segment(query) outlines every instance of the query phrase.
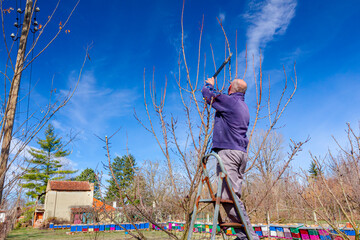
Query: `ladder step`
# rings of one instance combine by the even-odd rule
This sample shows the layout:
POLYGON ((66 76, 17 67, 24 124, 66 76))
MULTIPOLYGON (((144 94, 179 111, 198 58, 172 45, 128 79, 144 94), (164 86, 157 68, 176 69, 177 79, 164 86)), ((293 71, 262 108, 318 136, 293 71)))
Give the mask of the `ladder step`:
MULTIPOLYGON (((202 199, 198 201, 201 203, 215 203, 217 202, 211 199, 202 199)), ((234 204, 234 201, 230 200, 222 199, 221 198, 220 203, 225 203, 234 204)))
POLYGON ((236 228, 244 228, 244 225, 239 223, 229 222, 231 223, 223 223, 218 225, 222 228, 227 228, 231 227, 236 228))

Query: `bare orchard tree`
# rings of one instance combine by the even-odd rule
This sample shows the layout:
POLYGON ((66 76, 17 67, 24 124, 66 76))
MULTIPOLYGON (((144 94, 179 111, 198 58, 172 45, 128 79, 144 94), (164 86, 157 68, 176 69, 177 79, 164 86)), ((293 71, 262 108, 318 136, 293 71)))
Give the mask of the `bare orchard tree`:
MULTIPOLYGON (((105 143, 106 155, 107 159, 106 168, 110 170, 110 176, 114 181, 119 193, 117 201, 120 205, 120 209, 121 209, 120 213, 124 215, 125 219, 129 221, 133 226, 135 230, 135 232, 129 232, 130 235, 136 239, 146 239, 142 232, 139 230, 135 223, 134 219, 131 215, 132 207, 136 207, 136 205, 137 205, 123 188, 121 187, 119 182, 115 175, 114 168, 113 170, 110 152, 110 144, 109 142, 111 139, 116 133, 116 131, 112 136, 108 137, 106 135, 104 139, 99 138, 105 143), (128 201, 132 204, 127 204, 127 200, 128 201)), ((108 218, 119 225, 124 230, 125 230, 121 225, 116 216, 116 213, 114 217, 114 215, 110 215, 108 211, 104 211, 108 218)), ((106 199, 102 197, 103 201, 106 199)))
MULTIPOLYGON (((68 92, 57 94, 54 86, 50 89, 48 104, 33 111, 28 108, 27 113, 16 112, 17 104, 29 96, 32 90, 30 88, 27 96, 19 99, 19 88, 23 72, 31 67, 34 62, 56 39, 65 28, 70 18, 78 5, 79 1, 76 2, 73 8, 53 36, 48 41, 43 38, 45 31, 49 28, 49 24, 55 15, 60 2, 59 0, 54 8, 53 12, 49 14, 47 21, 41 24, 37 23, 35 18, 36 14, 39 10, 37 6, 37 0, 27 0, 25 6, 23 23, 17 24, 23 28, 16 34, 11 36, 13 40, 19 39, 18 49, 16 49, 16 41, 11 41, 11 45, 7 42, 10 35, 6 32, 7 24, 4 14, 10 12, 13 8, 4 9, 2 0, 0 3, 0 11, 2 23, 3 41, 6 53, 5 65, 1 72, 4 78, 3 92, 1 95, 1 127, 0 134, 2 146, 0 160, 0 195, 1 207, 5 206, 7 196, 5 193, 9 194, 9 189, 16 185, 23 172, 18 170, 8 174, 14 163, 27 146, 37 134, 57 112, 67 104, 73 95, 78 85, 82 71, 88 55, 87 51, 76 82, 68 92), (30 31, 34 32, 34 41, 31 43, 27 41, 29 36, 30 31), (35 48, 40 42, 43 47, 36 51, 35 48), (15 117, 19 123, 15 129, 14 125, 15 117), (16 58, 12 58, 14 51, 17 51, 16 58)), ((17 163, 18 165, 23 163, 17 163)))
POLYGON ((158 222, 162 222, 174 219, 174 220, 182 218, 181 213, 176 206, 173 205, 174 199, 172 199, 171 189, 168 187, 170 183, 168 173, 165 168, 160 166, 158 162, 146 161, 144 165, 139 169, 138 176, 142 176, 143 180, 144 180, 145 188, 141 189, 139 186, 139 177, 135 181, 136 191, 137 195, 135 199, 138 199, 140 204, 142 204, 142 208, 158 222))
MULTIPOLYGON (((278 173, 286 162, 284 162, 283 143, 283 136, 274 131, 269 134, 259 152, 260 156, 253 168, 247 175, 245 179, 246 182, 243 196, 244 202, 248 209, 252 209, 255 208, 257 197, 262 195, 266 192, 268 188, 277 177, 278 173)), ((264 218, 269 225, 271 216, 271 211, 277 203, 277 196, 276 191, 280 189, 273 188, 269 193, 262 206, 256 211, 263 215, 262 221, 264 218)), ((249 155, 254 156, 258 150, 264 139, 265 131, 263 130, 259 130, 254 133, 252 140, 251 148, 249 150, 249 155)))
POLYGON ((315 221, 317 220, 319 224, 324 221, 334 229, 338 235, 345 239, 350 240, 349 236, 340 231, 342 222, 347 221, 355 231, 355 239, 359 240, 360 218, 360 194, 359 190, 360 180, 360 137, 348 122, 346 131, 347 135, 347 143, 344 147, 334 136, 333 138, 338 147, 338 152, 330 151, 327 157, 322 159, 311 154, 312 161, 315 163, 318 170, 316 176, 303 173, 304 178, 306 181, 304 185, 298 189, 298 193, 302 200, 301 204, 307 212, 314 213, 315 221))
MULTIPOLYGON (((118 194, 113 195, 111 201, 104 196, 102 189, 109 189, 109 187, 102 183, 101 179, 103 174, 99 172, 96 173, 96 177, 99 183, 99 188, 100 198, 103 203, 111 204, 115 202, 120 205, 114 209, 106 208, 104 204, 96 210, 97 216, 101 216, 102 221, 113 222, 117 224, 124 230, 127 230, 120 224, 125 222, 133 225, 135 231, 130 231, 129 234, 136 239, 147 239, 135 223, 147 221, 161 229, 165 230, 159 223, 163 221, 167 221, 169 214, 175 216, 179 213, 177 206, 171 205, 174 201, 168 187, 169 176, 160 169, 158 164, 150 161, 145 162, 140 168, 133 166, 134 177, 129 187, 125 188, 122 187, 116 172, 121 169, 114 169, 113 162, 111 159, 110 141, 117 131, 112 136, 103 138, 97 137, 105 143, 106 156, 107 160, 104 164, 105 169, 109 170, 112 181, 118 194)), ((176 239, 176 235, 170 232, 167 232, 170 237, 176 239)), ((101 220, 98 217, 96 221, 101 220)))
POLYGON ((284 216, 290 217, 292 214, 281 214, 285 211, 289 213, 289 209, 295 210, 294 209, 291 203, 284 200, 282 197, 287 195, 291 191, 288 185, 291 181, 290 187, 297 182, 292 176, 292 173, 290 167, 290 163, 294 158, 294 151, 297 152, 301 149, 290 149, 290 155, 286 155, 284 151, 284 141, 283 136, 274 130, 273 130, 268 133, 263 129, 259 129, 254 132, 249 150, 249 158, 252 159, 256 158, 255 163, 249 169, 246 175, 243 194, 242 196, 244 203, 249 211, 258 222, 267 222, 268 225, 271 222, 281 222, 285 220, 284 216))
MULTIPOLYGON (((266 189, 259 194, 253 202, 253 208, 249 209, 249 213, 250 215, 260 207, 268 197, 272 190, 283 176, 286 171, 290 166, 291 161, 293 161, 299 151, 301 151, 301 147, 311 139, 308 138, 303 141, 297 142, 289 138, 289 149, 286 156, 279 158, 279 149, 275 148, 281 145, 275 145, 280 143, 276 143, 276 137, 274 140, 274 132, 284 112, 295 95, 297 88, 297 77, 294 63, 294 77, 291 77, 291 85, 289 86, 288 77, 286 73, 285 67, 283 67, 284 77, 284 84, 280 95, 275 97, 271 93, 271 81, 269 75, 267 82, 267 87, 265 87, 264 83, 262 67, 262 56, 260 51, 259 60, 259 72, 257 75, 253 66, 256 95, 256 110, 255 117, 249 136, 248 156, 249 156, 248 166, 245 172, 250 174, 257 165, 258 170, 263 171, 268 167, 268 173, 264 172, 262 173, 267 182, 266 189), (261 137, 253 141, 256 131, 260 122, 266 125, 266 128, 262 129, 261 137), (274 166, 279 167, 275 173, 274 166)), ((255 62, 254 57, 253 58, 253 62, 255 62)))
MULTIPOLYGON (((211 140, 214 112, 211 107, 206 104, 199 93, 205 79, 205 72, 206 60, 201 50, 203 29, 203 21, 200 27, 197 61, 195 68, 188 66, 188 60, 184 42, 184 28, 183 21, 184 5, 183 7, 181 25, 182 30, 181 51, 179 62, 179 72, 173 76, 179 91, 179 97, 183 111, 183 117, 177 118, 165 109, 167 87, 167 79, 159 98, 156 92, 154 73, 150 86, 150 102, 148 101, 145 75, 144 71, 144 101, 147 118, 146 122, 142 120, 135 114, 138 121, 149 133, 153 135, 164 157, 170 181, 169 187, 174 200, 172 204, 178 206, 185 216, 185 230, 180 238, 185 239, 188 233, 194 202, 194 195, 200 182, 201 172, 201 159, 211 148, 211 140), (179 185, 175 176, 178 172, 185 180, 186 185, 179 185), (204 76, 201 80, 200 63, 204 64, 204 76)), ((268 121, 268 128, 264 132, 256 148, 253 147, 253 152, 250 156, 250 161, 248 171, 252 170, 256 164, 261 163, 261 155, 268 139, 288 105, 291 101, 297 89, 297 82, 296 73, 294 68, 295 77, 291 79, 292 86, 288 85, 287 75, 285 74, 284 86, 280 95, 270 97, 271 90, 270 78, 268 82, 268 87, 264 86, 262 70, 262 59, 260 54, 260 65, 258 73, 254 71, 254 80, 256 91, 256 114, 249 137, 251 146, 254 132, 260 121, 268 121)), ((304 143, 290 140, 290 150, 279 172, 273 176, 266 191, 256 199, 253 211, 260 206, 281 177, 304 143)), ((237 64, 235 70, 235 75, 231 74, 231 63, 228 70, 224 71, 224 77, 218 77, 216 85, 221 92, 227 83, 237 76, 237 64)), ((225 60, 232 54, 227 36, 221 22, 219 22, 225 38, 225 60)), ((215 71, 216 69, 215 58, 212 53, 215 71)), ((245 78, 247 65, 244 71, 245 78)))

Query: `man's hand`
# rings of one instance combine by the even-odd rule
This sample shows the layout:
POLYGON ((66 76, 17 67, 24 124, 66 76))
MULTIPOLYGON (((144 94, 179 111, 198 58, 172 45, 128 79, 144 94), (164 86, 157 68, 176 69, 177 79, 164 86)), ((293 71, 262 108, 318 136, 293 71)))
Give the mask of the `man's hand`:
POLYGON ((213 87, 214 85, 214 78, 212 77, 210 78, 209 78, 204 82, 211 84, 213 87))

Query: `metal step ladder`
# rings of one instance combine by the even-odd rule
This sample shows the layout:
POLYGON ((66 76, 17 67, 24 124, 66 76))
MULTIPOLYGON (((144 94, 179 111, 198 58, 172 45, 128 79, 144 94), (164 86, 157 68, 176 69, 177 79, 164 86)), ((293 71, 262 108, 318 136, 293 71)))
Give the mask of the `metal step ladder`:
POLYGON ((211 240, 215 240, 217 229, 218 224, 220 229, 223 239, 228 240, 227 236, 225 232, 227 228, 231 227, 236 228, 240 228, 244 229, 247 236, 248 240, 253 240, 252 236, 249 230, 252 226, 247 224, 245 220, 244 214, 241 209, 240 204, 232 188, 231 182, 227 177, 227 173, 219 155, 215 153, 211 153, 204 156, 201 161, 203 170, 202 175, 201 183, 199 185, 193 212, 187 240, 191 240, 192 235, 194 226, 197 216, 197 212, 200 203, 213 203, 214 207, 213 228, 212 226, 211 240), (223 222, 221 216, 219 212, 221 204, 226 203, 234 204, 236 212, 239 214, 242 224, 238 223, 227 223, 223 222), (209 175, 206 166, 208 160, 210 156, 215 157, 220 167, 221 171, 218 176, 217 193, 215 195, 212 187, 209 180, 209 175), (232 200, 221 199, 221 195, 222 185, 224 181, 227 185, 230 191, 232 200), (210 197, 209 199, 200 199, 202 190, 204 184, 206 184, 208 188, 210 197))

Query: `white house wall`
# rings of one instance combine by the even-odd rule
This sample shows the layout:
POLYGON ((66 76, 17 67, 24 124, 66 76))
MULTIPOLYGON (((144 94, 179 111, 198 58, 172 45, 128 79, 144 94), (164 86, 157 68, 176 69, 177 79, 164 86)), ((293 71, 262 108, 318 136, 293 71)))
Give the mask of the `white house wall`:
POLYGON ((91 207, 93 203, 93 191, 48 191, 45 198, 45 214, 44 218, 47 219, 53 217, 67 221, 71 221, 71 208, 78 207, 91 207))

